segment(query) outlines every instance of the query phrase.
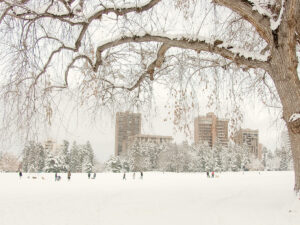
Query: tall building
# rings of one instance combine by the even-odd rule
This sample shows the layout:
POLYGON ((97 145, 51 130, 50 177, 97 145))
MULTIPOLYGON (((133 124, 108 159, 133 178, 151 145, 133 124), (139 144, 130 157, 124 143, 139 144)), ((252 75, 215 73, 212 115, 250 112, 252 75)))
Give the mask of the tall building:
POLYGON ((133 113, 126 111, 128 112, 118 112, 116 115, 115 136, 115 156, 123 155, 127 153, 128 139, 131 136, 138 135, 136 134, 141 134, 141 114, 139 113, 133 113))
POLYGON ((255 155, 257 158, 261 158, 261 153, 259 147, 259 143, 258 130, 245 129, 241 129, 235 134, 234 138, 234 142, 239 145, 243 145, 244 144, 248 145, 249 148, 251 153, 255 155))
POLYGON ((211 112, 206 114, 206 116, 200 116, 194 119, 194 139, 195 143, 207 143, 211 147, 215 145, 216 143, 220 143, 224 146, 228 146, 228 124, 229 120, 225 119, 221 119, 217 117, 214 113, 211 112))

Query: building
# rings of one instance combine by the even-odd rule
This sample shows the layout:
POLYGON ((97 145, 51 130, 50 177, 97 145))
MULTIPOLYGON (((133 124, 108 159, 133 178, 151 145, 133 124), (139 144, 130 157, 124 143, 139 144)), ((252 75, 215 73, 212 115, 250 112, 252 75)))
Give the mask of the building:
POLYGON ((215 145, 216 143, 220 143, 223 146, 228 146, 228 124, 229 120, 225 119, 221 119, 217 117, 214 113, 207 113, 206 116, 200 116, 194 119, 194 139, 195 143, 206 143, 211 147, 215 145))
POLYGON ((258 130, 245 129, 241 129, 235 134, 234 138, 234 142, 239 145, 241 145, 246 144, 249 148, 250 152, 256 156, 257 158, 261 158, 261 150, 259 147, 259 139, 258 130))
POLYGON ((46 140, 44 144, 44 148, 47 152, 51 152, 55 150, 53 149, 56 149, 56 144, 53 140, 49 139, 47 141, 46 140))
POLYGON ((171 136, 167 136, 151 135, 150 135, 139 134, 132 136, 128 138, 128 144, 129 146, 135 142, 135 141, 142 142, 150 142, 158 144, 162 144, 165 143, 167 144, 172 142, 173 138, 171 136))
POLYGON ((258 151, 257 158, 261 160, 262 160, 262 155, 263 157, 265 146, 264 148, 263 144, 259 143, 258 146, 258 151))
POLYGON ((54 141, 50 139, 48 139, 48 140, 44 142, 44 150, 48 152, 58 152, 62 150, 63 146, 64 145, 58 144, 54 141))
POLYGON ((133 113, 126 111, 128 112, 118 112, 116 115, 115 136, 115 156, 123 155, 127 153, 128 141, 128 137, 133 136, 139 134, 141 134, 141 114, 139 113, 133 113))
POLYGON ((291 151, 291 144, 288 132, 287 131, 283 131, 281 134, 282 143, 282 147, 286 149, 287 150, 291 151))

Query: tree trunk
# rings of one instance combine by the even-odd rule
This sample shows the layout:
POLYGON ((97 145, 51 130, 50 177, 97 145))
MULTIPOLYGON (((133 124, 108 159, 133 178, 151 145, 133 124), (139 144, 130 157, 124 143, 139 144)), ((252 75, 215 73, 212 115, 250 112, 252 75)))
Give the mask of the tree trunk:
POLYGON ((300 83, 297 77, 297 71, 292 71, 287 62, 289 60, 285 60, 289 57, 279 57, 273 61, 273 74, 277 74, 272 77, 274 82, 283 107, 283 118, 287 126, 291 144, 295 175, 295 191, 299 192, 300 188, 300 119, 290 122, 290 117, 295 113, 300 113, 300 83))
POLYGON ((296 134, 289 128, 288 130, 291 143, 293 160, 294 164, 295 178, 295 183, 294 190, 298 192, 300 189, 300 152, 300 133, 296 134))
POLYGON ((271 68, 271 75, 279 95, 283 109, 283 118, 287 126, 291 144, 295 175, 295 191, 300 191, 300 119, 294 121, 290 121, 291 116, 295 113, 300 113, 300 83, 297 72, 298 60, 296 53, 296 23, 297 9, 300 5, 296 0, 292 0, 290 1, 286 1, 284 14, 280 26, 272 32, 274 42, 272 47, 270 64, 271 68))

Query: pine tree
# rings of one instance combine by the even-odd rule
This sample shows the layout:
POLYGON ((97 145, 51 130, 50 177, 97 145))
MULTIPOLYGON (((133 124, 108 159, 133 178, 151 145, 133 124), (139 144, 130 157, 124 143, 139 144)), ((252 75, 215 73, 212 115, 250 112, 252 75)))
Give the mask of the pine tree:
POLYGON ((80 151, 80 146, 77 145, 75 141, 74 141, 72 145, 72 147, 70 151, 70 171, 73 172, 81 172, 82 170, 82 163, 80 151))
POLYGON ((69 171, 70 165, 70 157, 69 146, 69 142, 67 140, 63 140, 62 148, 63 154, 63 155, 65 159, 64 159, 66 163, 66 167, 69 171))
POLYGON ((116 157, 112 156, 105 164, 106 164, 105 166, 108 171, 111 171, 115 173, 120 172, 121 172, 122 168, 122 166, 120 158, 118 156, 116 157))
POLYGON ((45 165, 45 161, 46 155, 43 147, 40 143, 36 143, 32 141, 30 141, 29 144, 24 147, 23 151, 23 155, 22 168, 24 172, 39 172, 43 171, 45 165))
POLYGON ((81 152, 80 150, 81 157, 80 157, 82 161, 81 163, 82 165, 82 172, 91 172, 93 171, 94 163, 94 154, 93 150, 89 141, 88 140, 85 146, 84 144, 81 148, 81 152))
POLYGON ((46 161, 45 172, 52 172, 56 173, 61 172, 66 172, 68 171, 67 164, 65 160, 65 156, 63 151, 61 150, 57 151, 51 151, 47 152, 47 157, 46 161))

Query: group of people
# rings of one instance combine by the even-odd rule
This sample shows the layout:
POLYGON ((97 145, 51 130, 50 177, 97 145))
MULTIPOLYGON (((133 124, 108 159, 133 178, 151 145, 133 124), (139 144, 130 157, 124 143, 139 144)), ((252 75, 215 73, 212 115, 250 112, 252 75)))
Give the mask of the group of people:
POLYGON ((91 176, 91 172, 88 172, 88 179, 95 179, 96 178, 96 174, 95 171, 92 178, 91 176))
MULTIPOLYGON (((143 179, 143 173, 144 172, 140 171, 140 179, 143 179)), ((123 180, 126 180, 126 172, 124 172, 123 175, 123 180)), ((134 172, 133 171, 132 178, 135 179, 136 173, 134 172)))
POLYGON ((213 179, 215 175, 214 171, 211 172, 211 176, 209 171, 208 170, 206 173, 208 178, 212 177, 213 179))
MULTIPOLYGON (((55 176, 55 181, 60 181, 61 179, 61 175, 60 177, 56 171, 55 176)), ((70 181, 71 177, 71 173, 72 172, 68 171, 67 176, 68 181, 70 181)))

